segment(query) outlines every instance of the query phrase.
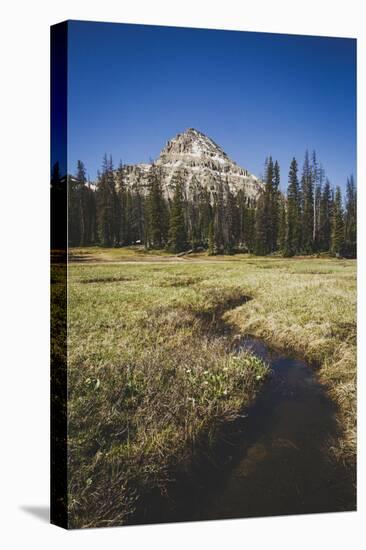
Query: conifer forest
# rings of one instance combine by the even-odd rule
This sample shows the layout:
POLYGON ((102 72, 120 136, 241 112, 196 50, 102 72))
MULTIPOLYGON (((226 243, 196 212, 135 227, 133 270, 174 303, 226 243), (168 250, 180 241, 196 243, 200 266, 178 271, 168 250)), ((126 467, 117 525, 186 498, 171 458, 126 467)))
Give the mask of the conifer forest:
MULTIPOLYGON (((357 194, 353 175, 348 178, 343 196, 339 186, 333 188, 315 154, 306 152, 302 168, 294 157, 284 178, 278 162, 269 157, 265 162, 263 184, 256 198, 246 196, 245 189, 241 189, 235 194, 226 187, 224 175, 216 193, 212 194, 204 187, 197 197, 187 194, 184 179, 179 174, 175 176, 173 197, 169 199, 165 196, 161 183, 160 168, 153 165, 149 175, 147 189, 125 184, 123 164, 114 169, 112 158, 105 155, 100 173, 95 184, 88 182, 86 167, 82 161, 78 162, 75 176, 68 176, 69 246, 99 245, 105 247, 121 247, 136 244, 143 245, 147 249, 166 249, 176 254, 190 250, 207 250, 210 255, 231 254, 238 252, 248 252, 261 256, 278 253, 286 257, 324 253, 351 258, 356 257, 356 208, 357 194)), ((58 178, 58 168, 55 164, 52 178, 54 184, 58 178)))

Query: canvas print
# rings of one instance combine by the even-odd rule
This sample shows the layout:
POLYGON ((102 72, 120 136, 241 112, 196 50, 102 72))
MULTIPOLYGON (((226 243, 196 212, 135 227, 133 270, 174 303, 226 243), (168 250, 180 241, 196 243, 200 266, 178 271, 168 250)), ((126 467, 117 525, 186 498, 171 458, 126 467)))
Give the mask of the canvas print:
POLYGON ((75 21, 68 21, 51 27, 51 402, 52 522, 66 528, 89 528, 156 523, 351 511, 356 507, 356 39, 75 21))

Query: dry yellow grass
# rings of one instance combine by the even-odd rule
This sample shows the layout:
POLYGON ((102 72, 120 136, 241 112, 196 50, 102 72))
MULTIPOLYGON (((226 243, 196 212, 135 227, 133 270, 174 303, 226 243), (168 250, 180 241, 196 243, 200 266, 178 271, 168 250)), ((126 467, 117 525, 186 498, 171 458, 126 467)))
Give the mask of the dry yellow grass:
POLYGON ((204 433, 214 440, 218 425, 233 417, 252 400, 267 371, 262 363, 247 355, 234 359, 231 349, 231 337, 221 335, 222 320, 237 333, 254 335, 263 339, 270 345, 297 352, 320 367, 319 376, 338 405, 342 437, 337 441, 329 442, 329 449, 338 460, 353 461, 355 457, 356 387, 356 299, 355 262, 312 258, 304 259, 259 258, 238 256, 215 259, 202 255, 160 263, 132 250, 114 252, 103 249, 98 257, 113 263, 71 264, 69 270, 69 419, 70 512, 73 526, 109 525, 129 522, 131 512, 143 502, 143 496, 152 489, 164 492, 173 469, 188 461, 204 433), (147 262, 137 265, 132 260, 147 262), (252 299, 244 303, 244 296, 252 299))
POLYGON ((355 261, 344 261, 311 259, 276 261, 268 259, 266 263, 258 262, 259 272, 249 270, 245 277, 247 292, 255 298, 243 307, 236 310, 229 316, 241 332, 252 334, 264 339, 270 345, 294 351, 318 366, 320 379, 327 385, 330 394, 339 406, 338 420, 342 429, 342 437, 337 441, 332 441, 332 450, 338 459, 354 461, 356 452, 356 285, 355 261))

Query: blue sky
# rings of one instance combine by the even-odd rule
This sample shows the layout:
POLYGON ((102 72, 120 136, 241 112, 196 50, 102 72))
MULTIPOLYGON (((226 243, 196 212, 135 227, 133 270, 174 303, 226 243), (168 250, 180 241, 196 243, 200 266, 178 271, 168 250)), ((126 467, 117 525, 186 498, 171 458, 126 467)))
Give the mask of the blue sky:
POLYGON ((200 130, 217 142, 233 160, 256 175, 262 174, 265 156, 271 155, 279 161, 281 169, 281 187, 286 188, 289 164, 294 155, 302 164, 305 148, 316 150, 332 183, 344 187, 347 177, 352 173, 356 176, 356 41, 352 39, 311 37, 231 31, 222 31, 138 25, 83 22, 70 21, 69 26, 68 73, 68 171, 74 173, 77 159, 83 160, 91 179, 95 178, 104 153, 112 154, 115 164, 121 159, 125 163, 147 162, 157 157, 168 139, 190 127, 200 130))

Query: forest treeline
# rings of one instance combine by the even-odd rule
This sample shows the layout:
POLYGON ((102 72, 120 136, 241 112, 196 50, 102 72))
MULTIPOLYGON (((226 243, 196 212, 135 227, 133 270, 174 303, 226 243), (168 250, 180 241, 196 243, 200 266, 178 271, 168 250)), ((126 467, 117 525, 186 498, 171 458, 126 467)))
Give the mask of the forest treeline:
MULTIPOLYGON (((300 174, 297 160, 293 158, 289 170, 286 194, 280 191, 280 165, 270 157, 266 161, 263 181, 264 185, 256 200, 247 197, 243 189, 235 195, 230 192, 224 178, 219 183, 215 182, 215 191, 212 195, 208 189, 193 192, 186 198, 184 182, 179 174, 173 175, 172 186, 174 193, 170 200, 165 198, 162 190, 159 166, 153 165, 148 175, 147 190, 126 185, 124 168, 121 163, 115 171, 111 157, 105 156, 95 187, 88 182, 84 162, 78 161, 76 177, 68 177, 68 241, 70 246, 100 245, 107 247, 119 247, 142 243, 148 249, 168 249, 175 254, 190 249, 207 249, 210 254, 229 254, 241 251, 262 255, 277 253, 287 256, 303 254, 326 253, 348 257, 356 257, 356 187, 352 176, 347 180, 345 197, 342 197, 340 186, 333 189, 314 153, 310 156, 306 151, 300 174)), ((57 180, 57 167, 54 167, 53 181, 57 180)))

